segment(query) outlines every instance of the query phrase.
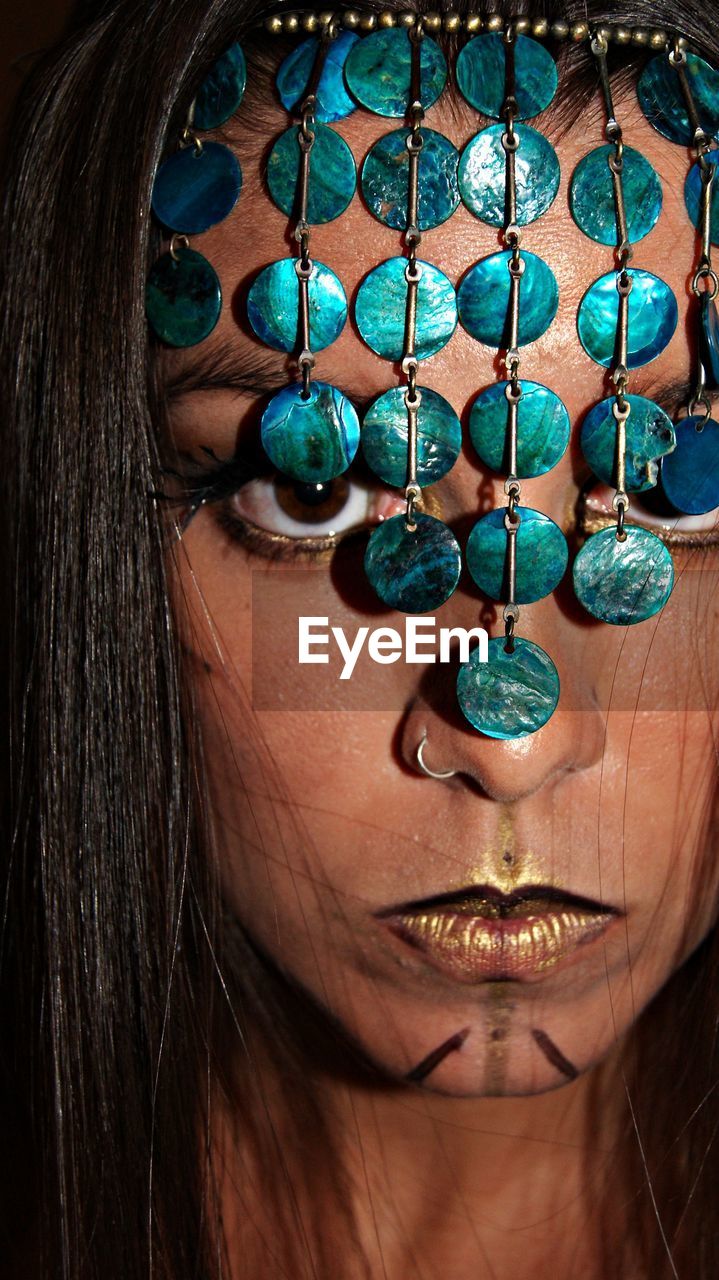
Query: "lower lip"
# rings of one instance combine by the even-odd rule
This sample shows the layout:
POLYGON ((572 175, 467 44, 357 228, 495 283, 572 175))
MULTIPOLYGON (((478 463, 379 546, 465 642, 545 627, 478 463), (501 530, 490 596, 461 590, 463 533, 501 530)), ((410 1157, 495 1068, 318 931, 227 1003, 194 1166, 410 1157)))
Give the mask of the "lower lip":
POLYGON ((564 961, 569 961, 579 950, 603 934, 617 917, 613 914, 567 910, 503 919, 447 913, 400 914, 385 918, 385 922, 396 935, 423 954, 433 966, 456 981, 470 984, 490 980, 529 978, 555 969, 564 961))

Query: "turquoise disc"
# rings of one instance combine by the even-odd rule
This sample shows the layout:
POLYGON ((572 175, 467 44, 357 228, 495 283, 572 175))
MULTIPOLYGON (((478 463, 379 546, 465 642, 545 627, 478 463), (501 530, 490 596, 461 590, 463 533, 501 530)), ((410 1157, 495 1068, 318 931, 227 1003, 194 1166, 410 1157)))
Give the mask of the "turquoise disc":
MULTIPOLYGON (((631 410, 626 425, 626 492, 641 492, 652 488, 657 484, 659 459, 675 448, 675 431, 670 418, 658 405, 646 398, 636 395, 625 395, 631 410)), ((609 486, 615 486, 615 459, 617 423, 613 413, 616 397, 610 397, 593 406, 584 420, 581 431, 581 446, 584 456, 597 477, 609 486)))
POLYGON ((301 384, 287 386, 272 398, 261 419, 261 439, 264 449, 275 466, 287 476, 305 482, 325 482, 345 471, 357 452, 360 436, 359 419, 353 405, 343 393, 327 383, 312 381, 308 400, 303 399, 301 384))
MULTIPOLYGON (((373 112, 384 117, 404 117, 408 111, 411 76, 411 41, 406 29, 397 27, 376 31, 359 40, 350 51, 345 64, 345 80, 350 92, 359 103, 373 112)), ((447 79, 447 64, 443 53, 434 40, 424 35, 420 45, 420 95, 422 106, 426 109, 439 98, 447 79)))
MULTIPOLYGON (((569 199, 572 215, 579 228, 590 238, 604 245, 616 245, 617 231, 613 178, 607 159, 617 154, 613 144, 607 144, 592 151, 581 160, 575 170, 570 184, 569 199)), ((637 151, 629 147, 624 147, 622 176, 627 222, 627 235, 630 243, 636 243, 649 233, 655 225, 661 213, 663 196, 660 179, 651 164, 637 151)))
MULTIPOLYGON (((322 224, 337 218, 347 208, 353 197, 356 185, 356 174, 353 154, 346 142, 334 130, 323 124, 316 124, 313 128, 315 140, 310 153, 310 172, 307 213, 309 224, 322 224)), ((267 165, 267 178, 270 194, 275 204, 289 217, 294 213, 297 196, 301 156, 298 138, 298 128, 294 125, 279 137, 272 148, 267 165)))
POLYGON ((238 108, 243 98, 246 85, 246 63, 243 51, 239 43, 234 43, 216 62, 201 86, 195 100, 193 123, 194 127, 202 131, 213 129, 225 123, 238 108))
MULTIPOLYGON (((456 77, 458 86, 464 98, 480 112, 496 119, 500 118, 505 95, 505 46, 501 34, 485 33, 475 37, 462 47, 456 59, 456 77)), ((515 48, 515 95, 518 107, 517 119, 532 118, 546 108, 556 93, 558 78, 556 63, 547 49, 534 39, 519 34, 515 48)))
POLYGON ((219 279, 211 264, 199 253, 188 248, 177 249, 176 259, 168 252, 157 259, 149 272, 146 289, 146 313, 153 330, 160 339, 169 345, 182 348, 194 345, 205 339, 214 328, 220 316, 222 297, 219 279))
MULTIPOLYGON (((518 405, 517 426, 517 477, 522 478, 536 477, 552 469, 564 454, 570 438, 570 418, 565 406, 556 394, 541 384, 522 379, 520 384, 522 392, 518 405)), ((470 437, 477 453, 486 466, 499 473, 509 474, 507 427, 508 402, 504 391, 510 384, 505 381, 493 384, 477 397, 471 407, 469 422, 470 437)))
MULTIPOLYGON (((670 287, 655 275, 639 268, 627 268, 633 284, 629 299, 628 348, 628 368, 633 369, 651 362, 664 350, 674 334, 678 320, 678 308, 676 299, 670 287)), ((619 296, 616 285, 619 274, 612 272, 601 277, 590 286, 580 303, 577 321, 579 338, 587 354, 598 363, 606 367, 612 366, 614 358, 619 301, 619 296)))
MULTIPOLYGON (((287 352, 295 351, 298 341, 298 314, 299 282, 295 268, 296 259, 286 258, 270 264, 260 272, 251 285, 247 300, 248 319, 256 335, 270 347, 287 352)), ((313 351, 321 350, 331 344, 341 333, 347 318, 347 302, 344 289, 339 279, 326 265, 314 260, 308 283, 310 334, 310 344, 313 351)))
MULTIPOLYGON (((504 349, 508 343, 510 280, 508 264, 512 255, 510 251, 501 251, 481 260, 470 269, 460 284, 457 295, 459 318, 465 329, 479 341, 489 346, 504 349)), ((521 293, 518 346, 523 346, 537 339, 548 329, 557 312, 559 297, 557 281, 549 266, 540 258, 524 250, 521 256, 526 265, 521 280, 521 293)))
MULTIPOLYGON (((356 104, 347 92, 344 81, 344 67, 349 51, 359 38, 353 31, 343 30, 330 42, 316 90, 315 118, 318 122, 329 123, 345 118, 356 110, 356 104)), ((282 105, 289 111, 299 106, 309 82, 319 45, 319 38, 312 36, 293 49, 282 62, 276 75, 276 85, 282 105)))
MULTIPOLYGON (((566 571, 569 556, 566 540, 558 525, 542 512, 520 506, 516 511, 520 521, 516 536, 516 578, 515 601, 519 604, 533 603, 551 593, 557 586, 566 571)), ((475 523, 469 535, 466 550, 467 567, 474 581, 483 593, 497 601, 508 600, 507 577, 507 552, 508 536, 505 526, 506 507, 491 511, 475 523)))
POLYGON ((522 638, 514 638, 514 653, 506 653, 504 637, 498 637, 488 641, 488 661, 480 662, 478 648, 473 651, 468 662, 460 667, 457 677, 457 695, 461 710, 472 726, 490 738, 511 739, 524 737, 538 730, 549 720, 557 705, 560 689, 558 673, 553 662, 542 648, 522 638))
POLYGON ((200 234, 225 219, 235 206, 242 186, 242 174, 239 162, 232 151, 224 145, 212 142, 204 142, 200 154, 193 146, 183 147, 161 165, 155 177, 152 198, 152 209, 157 219, 167 228, 179 233, 200 234))
MULTIPOLYGON (((458 176, 460 193, 464 203, 480 220, 493 226, 505 226, 506 157, 501 141, 505 125, 497 124, 484 129, 473 137, 461 153, 458 176)), ((516 194, 516 224, 522 226, 532 223, 548 210, 557 195, 560 179, 560 167, 556 152, 546 137, 528 125, 517 125, 515 130, 519 143, 515 156, 516 194)))
POLYGON ((704 514, 719 507, 719 423, 710 418, 704 421, 702 429, 698 432, 697 427, 702 421, 701 417, 686 417, 675 424, 676 438, 676 449, 662 461, 662 486, 668 499, 677 510, 687 514, 696 515, 704 514))
MULTIPOLYGON (((362 423, 361 443, 364 456, 371 470, 391 487, 404 487, 407 481, 408 419, 404 387, 397 386, 382 394, 369 407, 362 423)), ((447 400, 431 389, 418 387, 421 399, 417 414, 417 482, 424 487, 436 482, 449 471, 458 457, 461 446, 461 426, 458 416, 447 400)))
MULTIPOLYGON (((701 193, 702 187, 700 166, 697 162, 691 168, 686 178, 684 191, 686 208, 692 223, 697 229, 701 229, 701 193)), ((711 194, 710 233, 711 242, 719 245, 719 173, 716 167, 719 160, 719 150, 708 151, 706 158, 715 168, 711 194)))
MULTIPOLYGON (((666 138, 679 144, 690 145, 693 139, 693 130, 690 124, 678 76, 665 55, 657 55, 645 67, 637 85, 638 98, 643 112, 651 125, 666 138)), ((715 136, 719 128, 719 73, 697 55, 687 51, 686 58, 687 77, 702 126, 710 136, 715 136)))
MULTIPOLYGON (((408 129, 400 129, 387 134, 376 142, 365 158, 361 172, 361 187, 364 198, 372 213, 384 224, 396 230, 406 229, 408 222, 408 188, 409 154, 406 145, 408 129)), ((457 183, 458 151, 446 137, 432 130, 422 128, 423 143, 418 162, 418 226, 422 231, 434 228, 447 220, 460 203, 457 183)))
POLYGON ((702 291, 700 302, 700 342, 701 360, 705 371, 706 387, 709 391, 719 390, 719 316, 715 302, 706 291, 702 291))
MULTIPOLYGON (((386 260, 366 275, 360 284, 355 301, 355 320, 361 336, 367 345, 380 356, 393 361, 400 361, 404 350, 406 299, 408 286, 405 278, 406 258, 396 257, 386 260)), ((416 352, 418 359, 425 359, 442 349, 453 335, 457 322, 457 301, 454 288, 448 278, 434 265, 418 260, 422 272, 417 289, 416 352)))
POLYGON ((586 541, 575 560, 573 574, 575 592, 580 602, 590 614, 601 621, 616 625, 628 625, 644 621, 659 611, 669 599, 674 584, 674 572, 672 558, 665 544, 649 530, 637 526, 626 525, 626 541, 618 542, 614 525, 593 535, 586 541))
POLYGON ((461 571, 461 552, 453 533, 447 525, 434 517, 416 512, 417 527, 413 532, 407 531, 404 513, 386 519, 372 531, 365 551, 364 566, 368 579, 381 600, 392 608, 409 613, 421 613, 438 608, 455 591, 461 571))

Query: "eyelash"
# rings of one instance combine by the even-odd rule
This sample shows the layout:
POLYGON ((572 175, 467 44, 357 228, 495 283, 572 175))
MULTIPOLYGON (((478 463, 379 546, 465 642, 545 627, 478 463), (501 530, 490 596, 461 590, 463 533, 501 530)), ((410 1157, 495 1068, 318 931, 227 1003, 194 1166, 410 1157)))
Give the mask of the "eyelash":
MULTIPOLYGON (((210 448, 202 447, 202 452, 212 459, 213 466, 202 470, 195 459, 188 458, 186 472, 168 469, 168 473, 180 481, 181 489, 176 495, 156 495, 186 508, 180 520, 180 527, 183 533, 196 514, 204 507, 214 508, 214 518, 228 537, 245 548, 249 554, 258 554, 273 562, 300 559, 315 560, 322 555, 330 556, 343 540, 372 523, 366 520, 336 534, 297 537, 268 530, 237 514, 231 507, 232 499, 251 482, 262 479, 276 481, 280 475, 269 463, 239 451, 230 459, 222 462, 210 448)), ((719 545, 719 523, 712 529, 685 532, 659 527, 649 520, 645 522, 636 519, 642 495, 633 493, 629 517, 655 531, 668 546, 676 548, 712 548, 719 545)), ((586 509, 587 499, 597 490, 609 490, 594 478, 583 487, 577 506, 576 527, 581 537, 585 537, 613 523, 616 517, 611 514, 589 513, 586 509)), ((425 509, 431 509, 434 497, 425 490, 425 509)), ((678 521, 681 516, 665 518, 678 521)), ((349 472, 339 479, 350 478, 349 472)), ((377 487, 382 483, 372 478, 377 487)))

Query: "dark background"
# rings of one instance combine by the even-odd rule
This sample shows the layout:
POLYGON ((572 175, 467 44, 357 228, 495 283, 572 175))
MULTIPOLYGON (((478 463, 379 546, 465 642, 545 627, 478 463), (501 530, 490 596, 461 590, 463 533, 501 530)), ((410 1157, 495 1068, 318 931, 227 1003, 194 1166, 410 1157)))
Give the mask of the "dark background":
POLYGON ((0 0, 0 30, 2 34, 0 41, 0 116, 4 122, 9 107, 24 75, 31 65, 33 55, 57 38, 72 7, 71 0, 0 0))

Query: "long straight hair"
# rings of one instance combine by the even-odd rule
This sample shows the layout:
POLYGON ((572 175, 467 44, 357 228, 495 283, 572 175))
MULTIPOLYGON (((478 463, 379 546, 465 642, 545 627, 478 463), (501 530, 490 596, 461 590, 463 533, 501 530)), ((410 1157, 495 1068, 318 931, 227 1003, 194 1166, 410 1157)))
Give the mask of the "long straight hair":
MULTIPOLYGON (((217 1280, 226 1262, 213 1190, 211 1099, 217 1090, 235 1110, 276 1208, 280 1255, 249 1260, 247 1273, 338 1278, 322 1223, 332 1193, 349 1243, 353 1229, 344 1180, 301 1160, 305 1134, 322 1132, 322 1103, 301 1067, 300 1002, 234 928, 228 945, 203 806, 202 757, 194 734, 190 687, 169 603, 163 533, 152 496, 161 486, 155 381, 144 316, 144 281, 159 245, 149 217, 152 180, 178 103, 187 104, 214 58, 257 21, 258 6, 238 0, 100 0, 79 5, 64 41, 39 60, 19 100, 8 134, 2 233, 6 302, 1 331, 4 440, 0 518, 4 521, 3 660, 7 668, 9 761, 4 806, 3 907, 0 919, 0 1113, 2 1140, 0 1255, 8 1273, 71 1280, 217 1280), (296 1104, 288 1121, 297 1169, 313 1193, 316 1216, 297 1227, 297 1197, 290 1177, 274 1177, 276 1143, 258 1118, 262 1079, 249 1050, 233 1071, 238 1042, 255 1038, 274 1071, 291 1062, 296 1104)), ((719 958, 713 932, 640 1017, 630 1037, 626 1134, 617 1158, 628 1188, 627 1218, 648 1273, 656 1280, 680 1273, 701 1280, 719 1276, 716 1028, 719 1015, 719 958)), ((719 64, 719 33, 700 0, 632 0, 624 6, 537 1, 520 10, 534 15, 657 25, 692 36, 692 46, 719 64)), ((623 1236, 609 1227, 603 1234, 604 1275, 622 1275, 623 1236)), ((344 1248, 343 1277, 367 1274, 358 1247, 344 1248)), ((577 66, 572 87, 587 99, 596 87, 592 71, 577 66)), ((326 1171, 334 1159, 327 1126, 326 1171)))

